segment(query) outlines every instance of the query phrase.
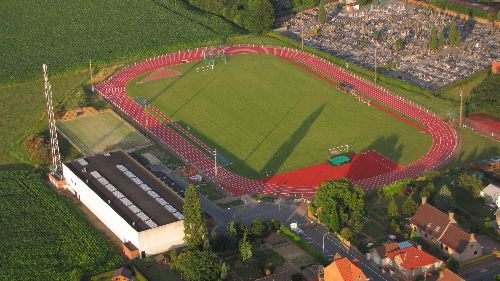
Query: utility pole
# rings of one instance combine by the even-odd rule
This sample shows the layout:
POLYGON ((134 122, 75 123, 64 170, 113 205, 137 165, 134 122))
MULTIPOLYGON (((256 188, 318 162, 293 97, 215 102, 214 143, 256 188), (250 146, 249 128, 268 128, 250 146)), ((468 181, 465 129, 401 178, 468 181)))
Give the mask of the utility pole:
POLYGON ((215 177, 216 179, 218 174, 217 163, 217 153, 215 148, 213 153, 214 157, 214 171, 215 177))
POLYGON ((463 112, 463 92, 464 91, 460 90, 460 109, 459 124, 461 128, 462 126, 463 118, 462 120, 463 112))
POLYGON ((90 59, 89 64, 90 76, 91 90, 93 93, 94 91, 93 76, 92 63, 90 59))

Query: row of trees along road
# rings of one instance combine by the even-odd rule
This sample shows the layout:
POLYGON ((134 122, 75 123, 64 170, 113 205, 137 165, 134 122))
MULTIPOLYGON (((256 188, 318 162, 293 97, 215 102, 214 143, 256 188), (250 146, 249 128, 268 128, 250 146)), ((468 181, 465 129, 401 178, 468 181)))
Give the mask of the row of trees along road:
POLYGON ((311 209, 314 214, 316 214, 318 219, 331 230, 338 233, 347 240, 354 238, 361 232, 365 221, 363 217, 364 203, 364 194, 360 187, 351 185, 347 179, 339 179, 325 182, 319 186, 315 195, 311 209))

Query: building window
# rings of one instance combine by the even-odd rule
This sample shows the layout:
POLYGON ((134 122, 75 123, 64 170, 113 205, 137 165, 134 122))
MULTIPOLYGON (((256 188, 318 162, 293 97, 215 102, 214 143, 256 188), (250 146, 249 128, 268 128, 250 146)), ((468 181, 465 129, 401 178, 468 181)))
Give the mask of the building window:
POLYGON ((427 237, 428 236, 426 232, 425 237, 427 237))
POLYGON ((476 251, 474 251, 474 255, 477 255, 478 252, 476 251))

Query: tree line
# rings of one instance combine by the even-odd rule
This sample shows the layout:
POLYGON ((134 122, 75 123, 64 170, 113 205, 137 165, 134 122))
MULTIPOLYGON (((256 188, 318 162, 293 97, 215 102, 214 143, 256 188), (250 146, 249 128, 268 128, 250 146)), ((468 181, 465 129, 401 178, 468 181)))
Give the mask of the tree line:
POLYGON ((232 1, 216 0, 188 0, 191 5, 202 10, 219 15, 252 33, 262 33, 271 29, 275 21, 275 17, 277 17, 308 8, 314 7, 325 1, 315 0, 236 0, 232 1))

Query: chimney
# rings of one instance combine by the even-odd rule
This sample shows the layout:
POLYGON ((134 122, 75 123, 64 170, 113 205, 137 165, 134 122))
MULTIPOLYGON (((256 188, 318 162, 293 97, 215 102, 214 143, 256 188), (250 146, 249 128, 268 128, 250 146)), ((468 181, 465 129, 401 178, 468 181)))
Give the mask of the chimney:
POLYGON ((471 233, 470 236, 469 242, 477 242, 477 239, 476 241, 474 233, 471 233))
POLYGON ((453 212, 449 212, 449 217, 450 223, 456 223, 456 221, 454 217, 454 213, 453 212))
POLYGON ((421 198, 422 204, 422 205, 426 203, 427 197, 423 197, 421 198))
POLYGON ((443 269, 439 271, 439 278, 443 278, 444 276, 444 270, 446 269, 443 269))
POLYGON ((422 251, 422 246, 418 244, 417 247, 418 250, 421 251, 422 251))

